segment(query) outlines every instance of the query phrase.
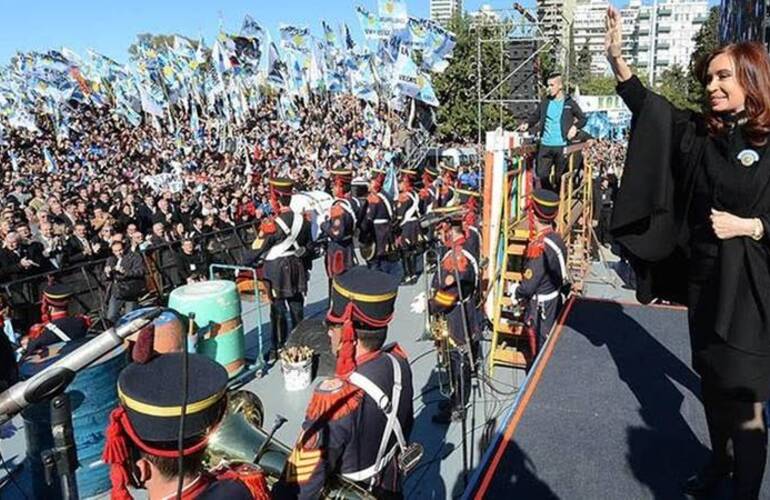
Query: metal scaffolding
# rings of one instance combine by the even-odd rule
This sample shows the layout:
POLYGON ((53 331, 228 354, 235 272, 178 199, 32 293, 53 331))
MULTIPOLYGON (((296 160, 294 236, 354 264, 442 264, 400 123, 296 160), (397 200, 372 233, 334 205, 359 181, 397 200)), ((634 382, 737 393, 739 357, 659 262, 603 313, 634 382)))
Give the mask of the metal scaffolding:
MULTIPOLYGON (((569 62, 569 44, 563 44, 556 38, 547 36, 541 26, 541 22, 533 11, 525 9, 519 3, 515 3, 512 9, 489 9, 472 20, 470 30, 476 34, 477 116, 477 146, 481 151, 483 128, 483 108, 485 104, 497 104, 499 111, 498 127, 503 128, 504 109, 507 104, 528 103, 540 102, 536 93, 529 98, 513 98, 511 85, 507 85, 515 75, 521 71, 544 51, 554 48, 562 51, 560 59, 569 62), (482 46, 491 43, 500 44, 499 75, 506 75, 498 81, 491 90, 484 92, 482 88, 482 46), (535 49, 528 57, 509 71, 506 71, 507 55, 512 44, 523 44, 527 42, 532 43, 535 49)), ((565 71, 568 71, 569 64, 565 64, 565 71)))

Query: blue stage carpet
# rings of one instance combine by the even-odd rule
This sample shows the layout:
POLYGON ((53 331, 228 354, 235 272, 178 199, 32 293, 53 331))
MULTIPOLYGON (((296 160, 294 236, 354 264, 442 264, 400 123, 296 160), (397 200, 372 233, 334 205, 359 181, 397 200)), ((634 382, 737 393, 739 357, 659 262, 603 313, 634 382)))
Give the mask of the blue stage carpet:
MULTIPOLYGON (((708 458, 709 444, 699 393, 699 379, 691 369, 686 311, 682 309, 638 306, 591 300, 579 300, 574 303, 562 329, 555 336, 550 358, 546 350, 539 376, 533 376, 529 396, 526 390, 512 413, 506 436, 499 440, 467 494, 467 498, 578 499, 669 499, 686 498, 681 492, 682 482, 701 467, 708 458)), ((766 474, 762 498, 770 498, 770 480, 766 474)), ((715 498, 726 498, 728 489, 726 485, 715 498)))

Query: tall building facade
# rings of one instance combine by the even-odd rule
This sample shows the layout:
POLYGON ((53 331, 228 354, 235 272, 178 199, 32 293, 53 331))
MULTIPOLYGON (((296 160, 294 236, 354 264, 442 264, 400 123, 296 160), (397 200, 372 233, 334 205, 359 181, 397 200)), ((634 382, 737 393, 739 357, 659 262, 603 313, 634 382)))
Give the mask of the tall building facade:
POLYGON ((444 25, 453 17, 458 14, 462 15, 463 9, 462 0, 430 0, 429 8, 430 14, 430 19, 444 25))
MULTIPOLYGON (((626 7, 621 9, 623 38, 624 42, 623 53, 626 60, 637 68, 644 69, 653 81, 661 76, 663 71, 677 65, 684 69, 688 68, 691 54, 695 46, 694 37, 708 18, 708 0, 654 0, 650 3, 644 3, 640 0, 630 0, 626 7)), ((605 73, 609 70, 604 53, 604 17, 608 4, 607 0, 578 0, 575 10, 575 23, 573 28, 574 46, 575 53, 579 54, 582 48, 587 44, 592 56, 592 72, 599 74, 605 73)))
POLYGON ((537 0, 537 16, 540 23, 540 27, 546 38, 558 41, 559 47, 558 53, 560 59, 558 63, 563 66, 566 64, 569 50, 572 44, 573 26, 575 15, 576 0, 537 0))

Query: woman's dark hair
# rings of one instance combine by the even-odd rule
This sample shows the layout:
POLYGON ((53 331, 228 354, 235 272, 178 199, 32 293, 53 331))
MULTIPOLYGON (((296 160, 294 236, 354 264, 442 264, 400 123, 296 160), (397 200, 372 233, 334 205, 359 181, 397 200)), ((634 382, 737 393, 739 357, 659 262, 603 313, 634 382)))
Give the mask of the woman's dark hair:
MULTIPOLYGON (((744 131, 749 142, 755 146, 766 145, 770 132, 770 58, 765 47, 760 42, 740 42, 726 45, 714 51, 702 60, 697 67, 697 73, 701 82, 705 87, 708 82, 708 68, 711 62, 719 55, 726 54, 733 60, 736 71, 736 78, 746 94, 745 111, 747 120, 744 131)), ((719 135, 725 130, 725 121, 723 116, 708 110, 705 115, 708 129, 711 135, 719 135)))

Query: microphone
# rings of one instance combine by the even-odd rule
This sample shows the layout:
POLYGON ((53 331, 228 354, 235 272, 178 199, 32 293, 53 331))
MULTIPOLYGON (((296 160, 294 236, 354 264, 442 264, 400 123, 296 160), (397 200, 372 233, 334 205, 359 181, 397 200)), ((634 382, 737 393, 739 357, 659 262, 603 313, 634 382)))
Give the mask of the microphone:
POLYGON ((26 381, 19 382, 0 394, 0 425, 4 424, 14 416, 30 405, 54 397, 65 389, 74 378, 78 371, 88 366, 120 345, 129 336, 142 329, 149 324, 162 313, 163 309, 159 307, 148 311, 129 322, 121 326, 110 328, 93 339, 26 381))

